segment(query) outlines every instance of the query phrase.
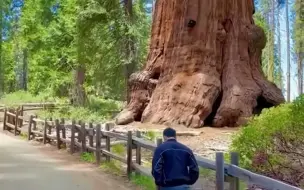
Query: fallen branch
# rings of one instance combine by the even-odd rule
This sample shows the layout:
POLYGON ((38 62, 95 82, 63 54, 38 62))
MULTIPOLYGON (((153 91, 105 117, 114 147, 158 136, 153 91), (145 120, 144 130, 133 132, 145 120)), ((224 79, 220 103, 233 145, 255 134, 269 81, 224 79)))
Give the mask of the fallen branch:
MULTIPOLYGON (((198 136, 202 134, 202 131, 176 131, 176 135, 179 136, 198 136)), ((137 129, 133 130, 135 129, 131 130, 134 131, 139 131, 143 133, 151 132, 158 133, 162 133, 162 130, 151 130, 137 129)), ((128 130, 124 129, 114 129, 111 131, 119 133, 127 134, 128 130)))

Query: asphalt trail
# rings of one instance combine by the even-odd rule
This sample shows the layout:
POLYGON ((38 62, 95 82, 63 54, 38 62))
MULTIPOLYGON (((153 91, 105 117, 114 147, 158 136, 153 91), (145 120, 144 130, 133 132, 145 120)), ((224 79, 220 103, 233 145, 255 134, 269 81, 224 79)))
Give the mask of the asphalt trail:
POLYGON ((0 190, 16 190, 20 189, 25 190, 129 190, 134 189, 122 180, 116 179, 112 176, 103 173, 97 170, 96 167, 83 163, 79 162, 65 152, 59 152, 51 147, 35 146, 25 141, 7 135, 0 132, 0 190))

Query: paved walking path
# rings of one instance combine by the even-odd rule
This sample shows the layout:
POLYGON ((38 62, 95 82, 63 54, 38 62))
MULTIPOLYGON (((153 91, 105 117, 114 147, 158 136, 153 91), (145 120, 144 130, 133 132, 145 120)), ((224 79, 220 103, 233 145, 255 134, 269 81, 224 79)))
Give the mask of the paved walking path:
POLYGON ((96 167, 83 163, 79 162, 74 157, 69 155, 65 152, 60 152, 51 147, 40 146, 35 146, 27 142, 7 135, 0 132, 0 190, 16 190, 20 189, 25 190, 101 190, 130 190, 135 188, 128 187, 130 186, 121 179, 117 180, 112 176, 103 173, 97 170, 96 167))

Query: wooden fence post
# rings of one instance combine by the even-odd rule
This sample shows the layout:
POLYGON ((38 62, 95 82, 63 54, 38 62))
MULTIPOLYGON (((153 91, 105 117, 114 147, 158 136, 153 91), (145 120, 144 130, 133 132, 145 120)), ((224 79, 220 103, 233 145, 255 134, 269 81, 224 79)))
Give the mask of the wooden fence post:
MULTIPOLYGON (((48 128, 48 134, 51 135, 52 131, 52 126, 54 125, 49 125, 48 128)), ((52 118, 52 116, 49 121, 52 122, 53 121, 52 118)))
POLYGON ((160 146, 163 142, 162 138, 158 138, 157 141, 157 146, 160 146))
POLYGON ((216 190, 224 190, 224 157, 222 152, 217 152, 216 155, 216 190))
MULTIPOLYGON (((22 104, 21 109, 21 115, 23 118, 24 114, 24 106, 22 104)), ((20 126, 22 127, 23 126, 23 122, 24 118, 20 120, 20 126)))
POLYGON ((101 145, 101 126, 99 123, 96 127, 96 151, 95 155, 96 159, 96 164, 99 165, 100 165, 100 161, 101 145))
POLYGON ((47 119, 45 119, 44 123, 43 136, 43 143, 46 144, 47 136, 47 128, 48 124, 47 123, 47 119))
POLYGON ((84 122, 81 126, 81 144, 82 142, 81 151, 82 153, 86 152, 86 133, 85 124, 84 122))
POLYGON ((6 130, 7 114, 7 110, 5 107, 4 112, 4 117, 3 126, 3 130, 6 130))
MULTIPOLYGON (((61 118, 61 122, 59 123, 62 125, 60 125, 62 133, 62 138, 66 139, 66 133, 65 122, 64 118, 61 118)), ((64 146, 67 147, 65 142, 64 141, 64 146)))
MULTIPOLYGON (((230 190, 239 190, 240 186, 239 188, 239 179, 237 177, 233 177, 231 180, 230 185, 230 190)), ((239 157, 237 152, 231 152, 230 154, 231 160, 231 164, 238 166, 239 164, 239 157)))
MULTIPOLYGON (((33 120, 33 129, 36 130, 37 130, 37 122, 33 120)), ((33 117, 33 118, 37 118, 37 115, 36 115, 34 116, 33 117)))
POLYGON ((31 140, 31 136, 32 132, 30 131, 32 131, 33 119, 34 116, 32 114, 30 117, 28 131, 28 140, 31 140))
POLYGON ((128 138, 127 145, 127 174, 129 179, 130 179, 132 171, 132 144, 133 144, 132 140, 133 142, 132 137, 132 131, 128 131, 127 140, 128 138))
POLYGON ((59 121, 57 118, 55 122, 56 132, 57 146, 58 149, 62 148, 61 147, 60 132, 60 126, 59 121))
MULTIPOLYGON (((136 150, 136 163, 140 165, 141 165, 141 149, 140 145, 137 145, 136 150)), ((140 131, 136 131, 136 137, 141 138, 141 132, 140 131)))
POLYGON ((72 155, 75 151, 75 134, 76 128, 75 124, 76 124, 75 120, 72 120, 71 133, 71 141, 70 148, 70 152, 72 155))
POLYGON ((19 120, 18 116, 19 118, 19 114, 18 109, 16 109, 15 118, 15 123, 14 134, 16 137, 17 133, 19 120))
MULTIPOLYGON (((89 146, 92 147, 93 147, 93 141, 94 131, 93 131, 93 135, 89 135, 89 146)), ((90 121, 89 125, 89 129, 92 129, 93 130, 93 125, 90 121)))
MULTIPOLYGON (((81 128, 80 131, 78 127, 77 130, 78 128, 77 132, 78 130, 77 135, 78 133, 77 139, 79 140, 77 140, 80 144, 81 140, 81 128)), ((80 119, 78 122, 78 125, 82 126, 80 125, 82 125, 82 121, 80 119)))
MULTIPOLYGON (((163 143, 163 139, 161 138, 157 138, 156 142, 157 146, 157 147, 161 145, 163 143)), ((156 190, 160 190, 160 187, 158 186, 157 185, 156 190)))
MULTIPOLYGON (((106 147, 105 146, 106 150, 106 151, 110 152, 110 137, 108 136, 106 136, 106 143, 105 141, 106 145, 105 143, 106 147)), ((107 122, 105 125, 105 130, 108 131, 110 130, 110 126, 107 122)), ((106 155, 106 161, 109 162, 110 162, 110 158, 112 158, 110 156, 106 155)))

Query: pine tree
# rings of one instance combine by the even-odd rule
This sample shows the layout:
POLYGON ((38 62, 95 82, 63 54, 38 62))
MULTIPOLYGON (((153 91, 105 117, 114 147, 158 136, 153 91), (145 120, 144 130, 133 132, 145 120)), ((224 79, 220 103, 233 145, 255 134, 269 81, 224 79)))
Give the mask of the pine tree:
POLYGON ((296 15, 295 21, 294 24, 294 30, 293 37, 295 44, 295 51, 297 62, 297 67, 298 87, 298 93, 300 94, 304 93, 303 88, 304 83, 303 80, 303 70, 304 60, 303 62, 304 56, 304 34, 303 30, 304 26, 304 1, 302 0, 296 0, 295 3, 294 8, 296 15))

